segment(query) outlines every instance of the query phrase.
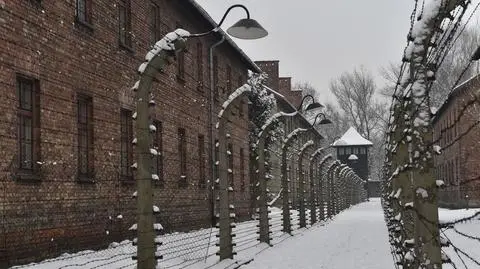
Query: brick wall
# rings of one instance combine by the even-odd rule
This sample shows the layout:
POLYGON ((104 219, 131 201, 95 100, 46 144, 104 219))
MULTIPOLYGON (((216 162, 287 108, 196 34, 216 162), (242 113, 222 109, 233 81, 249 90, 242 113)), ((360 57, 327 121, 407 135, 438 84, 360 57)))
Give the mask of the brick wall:
POLYGON ((267 86, 275 90, 279 90, 279 61, 277 60, 271 60, 269 61, 255 61, 255 64, 263 71, 261 72, 265 72, 268 76, 266 83, 267 86))
POLYGON ((285 96, 286 99, 297 108, 300 106, 302 98, 302 91, 292 91, 292 87, 291 78, 289 77, 283 77, 279 78, 279 85, 280 93, 285 96))
POLYGON ((434 140, 442 149, 442 154, 434 157, 436 177, 446 183, 447 187, 440 191, 439 199, 442 206, 455 207, 464 207, 468 204, 471 206, 480 206, 480 182, 478 178, 480 174, 478 170, 480 159, 477 154, 480 147, 478 140, 480 133, 480 128, 476 125, 480 112, 477 105, 473 105, 469 106, 465 109, 467 103, 474 99, 474 93, 480 89, 480 79, 476 77, 456 89, 446 102, 439 110, 434 121, 434 140))
MULTIPOLYGON (((75 22, 75 1, 26 1, 8 1, 0 11, 0 70, 0 82, 4 93, 0 118, 1 153, 6 157, 0 160, 2 189, 0 196, 2 202, 3 228, 0 244, 0 267, 46 258, 68 251, 103 247, 112 241, 131 237, 127 230, 135 221, 135 201, 131 198, 136 186, 121 181, 119 177, 120 155, 120 108, 134 109, 134 96, 130 89, 138 77, 135 71, 150 47, 152 38, 147 24, 150 8, 149 1, 131 0, 133 42, 132 51, 121 48, 118 41, 118 1, 101 0, 92 2, 92 20, 90 28, 75 22), (16 74, 37 79, 40 87, 41 127, 41 180, 37 182, 22 181, 15 178, 18 154, 16 74), (84 93, 92 97, 93 107, 95 183, 82 183, 77 182, 77 93, 84 93)), ((155 202, 162 210, 157 218, 164 226, 167 232, 209 226, 211 222, 211 206, 208 188, 199 189, 198 135, 205 135, 205 172, 209 179, 209 131, 208 127, 209 87, 198 87, 197 75, 196 42, 202 43, 203 85, 208 85, 208 47, 219 39, 212 37, 190 40, 185 55, 185 77, 181 80, 176 77, 177 67, 175 63, 160 72, 153 87, 154 98, 157 104, 154 113, 163 126, 163 159, 165 188, 155 188, 155 202), (179 188, 180 172, 177 129, 186 128, 187 154, 187 188, 179 188)), ((219 60, 219 78, 220 96, 215 105, 215 115, 220 109, 220 105, 235 88, 246 81, 248 65, 231 46, 225 43, 214 51, 219 60), (232 66, 232 89, 227 89, 226 65, 232 66)), ((202 32, 211 28, 207 22, 184 1, 156 1, 160 8, 161 19, 160 30, 162 35, 174 29, 178 23, 192 32, 202 32)), ((245 98, 242 103, 244 114, 235 113, 230 124, 234 154, 234 172, 240 168, 239 149, 244 148, 246 183, 248 187, 248 128, 246 102, 245 98)), ((235 203, 243 206, 249 198, 249 193, 238 191, 235 203)), ((250 208, 238 205, 240 216, 248 216, 250 208)), ((239 172, 234 173, 235 189, 239 189, 239 172)), ((240 103, 235 104, 237 112, 240 103)))

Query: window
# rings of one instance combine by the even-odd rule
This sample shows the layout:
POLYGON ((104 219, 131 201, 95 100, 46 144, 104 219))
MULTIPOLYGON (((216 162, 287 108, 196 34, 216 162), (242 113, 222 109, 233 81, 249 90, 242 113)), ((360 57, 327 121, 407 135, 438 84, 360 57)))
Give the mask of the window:
POLYGON ((119 41, 121 46, 123 47, 131 50, 132 46, 131 23, 131 13, 130 0, 121 0, 119 4, 119 41))
POLYGON ((121 109, 121 180, 126 181, 133 181, 133 173, 131 165, 133 164, 133 143, 132 145, 133 137, 132 114, 130 110, 125 109, 121 109))
POLYGON ((198 42, 196 46, 196 54, 197 60, 196 58, 197 66, 197 89, 201 91, 203 91, 203 50, 202 43, 198 42))
POLYGON ((90 25, 91 23, 91 4, 92 0, 76 0, 76 7, 75 11, 76 15, 76 21, 85 24, 90 25))
POLYGON ((450 184, 454 184, 456 181, 456 173, 457 169, 456 167, 457 163, 456 165, 456 160, 452 160, 452 175, 450 184))
MULTIPOLYGON (((185 77, 185 53, 186 47, 185 49, 178 52, 177 53, 177 79, 181 80, 179 81, 184 81, 185 77)), ((181 24, 177 23, 177 27, 176 28, 180 29, 184 27, 181 24)))
POLYGON ((359 154, 361 154, 365 155, 366 153, 366 148, 364 147, 360 147, 359 150, 359 154))
POLYGON ((226 82, 226 86, 223 91, 224 95, 226 91, 228 93, 232 92, 232 73, 231 66, 229 65, 227 65, 226 70, 227 81, 226 82))
POLYGON ((455 139, 457 136, 457 111, 455 106, 453 109, 453 125, 454 123, 453 130, 453 135, 455 139))
POLYGON ((78 181, 92 181, 94 178, 94 163, 93 118, 93 105, 92 98, 88 96, 79 95, 77 99, 77 118, 78 140, 78 181))
POLYGON ((228 164, 228 178, 229 186, 230 186, 234 187, 233 170, 233 165, 234 161, 233 154, 233 145, 230 143, 229 142, 227 146, 228 164))
POLYGON ((150 17, 150 32, 151 42, 152 46, 154 44, 161 39, 161 32, 160 27, 161 23, 160 14, 160 10, 159 6, 155 3, 151 1, 150 12, 151 12, 150 17))
POLYGON ((215 92, 214 93, 215 98, 218 100, 219 94, 219 90, 218 83, 219 79, 218 72, 218 59, 216 55, 214 56, 213 57, 213 80, 215 92))
POLYGON ((30 179, 38 169, 37 161, 40 161, 40 94, 38 81, 30 78, 22 77, 17 77, 17 92, 19 101, 18 106, 18 126, 19 164, 19 171, 18 176, 22 179, 30 179))
POLYGON ((180 177, 179 186, 184 188, 187 187, 187 150, 186 133, 184 128, 179 128, 178 131, 178 146, 180 170, 180 177))
POLYGON ((163 175, 163 129, 162 122, 157 120, 156 119, 153 123, 153 124, 156 128, 156 130, 153 141, 153 147, 157 150, 158 154, 154 159, 152 165, 153 163, 153 170, 152 168, 153 173, 158 175, 159 179, 159 180, 155 182, 157 186, 162 187, 164 187, 165 183, 163 175))
POLYGON ((350 147, 346 147, 345 150, 345 154, 348 155, 352 154, 351 148, 350 147))
POLYGON ((245 190, 245 169, 244 150, 242 147, 240 150, 240 157, 239 155, 240 161, 240 188, 243 193, 245 190))
POLYGON ((241 87, 243 84, 243 79, 241 75, 239 77, 238 75, 237 83, 237 87, 241 87))
POLYGON ((359 154, 359 148, 358 147, 354 147, 353 150, 353 154, 359 154))
POLYGON ((245 103, 243 99, 243 97, 241 101, 240 100, 239 109, 239 117, 243 117, 244 115, 244 109, 245 103))
POLYGON ((199 187, 202 189, 206 188, 205 169, 205 147, 204 143, 205 143, 203 135, 199 135, 198 138, 198 150, 199 170, 199 187))
POLYGON ((340 155, 344 155, 345 153, 345 148, 341 147, 339 147, 338 150, 338 154, 340 155))
POLYGON ((460 159, 458 156, 456 159, 456 179, 455 183, 458 184, 459 184, 460 180, 461 180, 460 175, 460 159))

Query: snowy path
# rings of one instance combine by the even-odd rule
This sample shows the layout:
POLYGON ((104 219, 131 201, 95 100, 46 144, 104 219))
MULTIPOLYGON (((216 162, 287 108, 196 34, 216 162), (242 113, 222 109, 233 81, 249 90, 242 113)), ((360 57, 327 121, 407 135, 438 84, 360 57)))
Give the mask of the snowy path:
POLYGON ((287 240, 280 244, 267 249, 255 257, 251 263, 242 267, 251 269, 256 268, 262 268, 289 269, 293 268, 304 269, 312 268, 337 269, 384 269, 393 268, 393 262, 390 252, 387 232, 379 199, 373 199, 369 202, 363 203, 341 213, 331 222, 323 226, 316 226, 287 240))

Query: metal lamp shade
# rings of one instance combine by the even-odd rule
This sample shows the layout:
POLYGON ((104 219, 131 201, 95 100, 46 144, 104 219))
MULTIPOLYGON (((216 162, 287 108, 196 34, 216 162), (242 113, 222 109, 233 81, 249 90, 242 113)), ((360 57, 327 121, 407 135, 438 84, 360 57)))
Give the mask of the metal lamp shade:
POLYGON ((305 111, 307 110, 318 109, 316 108, 321 108, 325 107, 321 104, 317 102, 315 102, 313 103, 308 105, 305 109, 305 111))
POLYGON ((328 119, 324 119, 319 122, 320 125, 325 124, 331 124, 332 122, 332 121, 328 119))
POLYGON ((268 33, 256 20, 252 19, 242 19, 227 29, 227 33, 232 36, 241 39, 257 39, 262 38, 268 35, 268 33))

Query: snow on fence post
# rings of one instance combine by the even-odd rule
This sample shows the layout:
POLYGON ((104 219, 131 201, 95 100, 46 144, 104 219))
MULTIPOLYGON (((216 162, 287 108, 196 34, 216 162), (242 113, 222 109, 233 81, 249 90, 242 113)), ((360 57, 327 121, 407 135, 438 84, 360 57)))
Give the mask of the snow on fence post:
POLYGON ((298 134, 306 132, 308 130, 301 128, 297 128, 287 135, 283 141, 282 150, 282 154, 281 158, 282 162, 281 170, 282 176, 282 189, 284 190, 283 201, 282 215, 283 225, 283 232, 290 234, 292 232, 290 216, 290 205, 291 203, 289 195, 290 191, 289 186, 289 180, 287 174, 287 152, 290 147, 292 142, 298 137, 298 134))
POLYGON ((325 220, 325 204, 328 199, 327 195, 328 193, 327 174, 326 161, 333 158, 331 154, 330 154, 322 158, 322 159, 318 165, 318 173, 317 177, 318 183, 318 199, 320 207, 319 214, 319 220, 325 220), (325 169, 321 168, 325 167, 325 169))
POLYGON ((315 165, 315 161, 319 155, 323 152, 324 148, 318 148, 310 157, 309 162, 310 192, 309 199, 311 215, 311 225, 315 224, 317 221, 317 207, 319 207, 319 200, 317 195, 318 191, 318 182, 316 185, 315 180, 318 179, 318 172, 319 172, 315 165))
POLYGON ((347 208, 350 207, 354 203, 353 196, 356 186, 356 181, 353 175, 354 173, 352 169, 349 169, 347 176, 347 183, 348 181, 347 190, 347 208))
POLYGON ((298 155, 299 178, 299 187, 298 191, 299 195, 299 209, 300 219, 299 224, 300 228, 302 228, 306 227, 306 217, 305 196, 305 177, 303 167, 303 160, 304 154, 307 150, 308 149, 314 146, 314 142, 311 140, 309 140, 302 146, 298 155))
POLYGON ((153 269, 156 265, 156 248, 153 212, 153 199, 152 180, 159 177, 152 174, 151 168, 152 158, 152 154, 157 151, 152 150, 151 124, 149 121, 150 107, 155 104, 151 97, 151 87, 156 73, 169 63, 177 51, 182 50, 185 46, 186 38, 190 35, 186 30, 178 29, 173 32, 169 33, 159 41, 155 45, 145 56, 145 61, 139 66, 138 71, 140 78, 131 89, 137 93, 137 102, 136 111, 132 117, 136 120, 136 137, 132 142, 136 147, 137 162, 131 165, 132 169, 136 170, 137 194, 137 205, 138 223, 131 226, 137 230, 138 237, 136 241, 137 247, 137 255, 132 258, 137 260, 137 268, 144 269, 153 269))
POLYGON ((348 207, 346 207, 347 187, 347 176, 348 168, 350 167, 346 166, 342 171, 342 176, 341 174, 342 180, 342 197, 341 202, 342 210, 344 210, 348 207))
POLYGON ((235 254, 232 247, 234 246, 232 237, 236 236, 232 232, 233 225, 235 227, 234 221, 236 217, 235 210, 233 203, 234 190, 229 181, 229 173, 234 172, 229 169, 228 164, 229 154, 233 154, 227 150, 227 141, 230 137, 226 132, 231 108, 234 101, 238 100, 249 92, 251 91, 251 85, 245 84, 232 92, 223 104, 218 116, 218 121, 215 128, 218 130, 218 146, 219 158, 215 161, 219 168, 218 188, 219 198, 219 221, 218 225, 219 229, 219 241, 218 245, 220 249, 218 253, 220 260, 228 259, 232 259, 235 254))
POLYGON ((334 181, 334 168, 335 168, 337 164, 336 160, 329 165, 329 166, 327 170, 326 177, 327 200, 327 218, 331 219, 333 217, 334 207, 334 189, 333 185, 334 181))
POLYGON ((257 166, 258 170, 257 171, 256 178, 258 179, 259 193, 259 197, 257 206, 259 215, 259 241, 265 243, 270 244, 270 229, 268 213, 267 194, 267 183, 265 165, 265 133, 261 133, 261 137, 259 139, 257 143, 257 157, 258 155, 257 166))
POLYGON ((346 165, 342 164, 339 169, 339 207, 338 211, 340 212, 344 210, 345 209, 344 206, 345 190, 344 186, 345 180, 344 176, 345 170, 349 167, 346 165))
POLYGON ((298 112, 288 113, 280 112, 271 116, 265 123, 261 128, 256 145, 257 155, 258 156, 257 163, 258 173, 256 173, 256 177, 259 181, 254 184, 259 186, 258 212, 259 214, 259 241, 269 244, 271 240, 270 235, 270 229, 271 225, 269 223, 269 210, 267 202, 267 184, 268 178, 266 177, 265 160, 265 142, 271 128, 274 123, 278 120, 282 119, 286 117, 291 117, 295 116, 298 112))
POLYGON ((334 189, 334 212, 333 210, 335 216, 336 215, 340 212, 340 197, 341 195, 340 190, 341 192, 340 185, 340 173, 342 166, 340 163, 335 167, 334 172, 334 185, 333 183, 334 189))

